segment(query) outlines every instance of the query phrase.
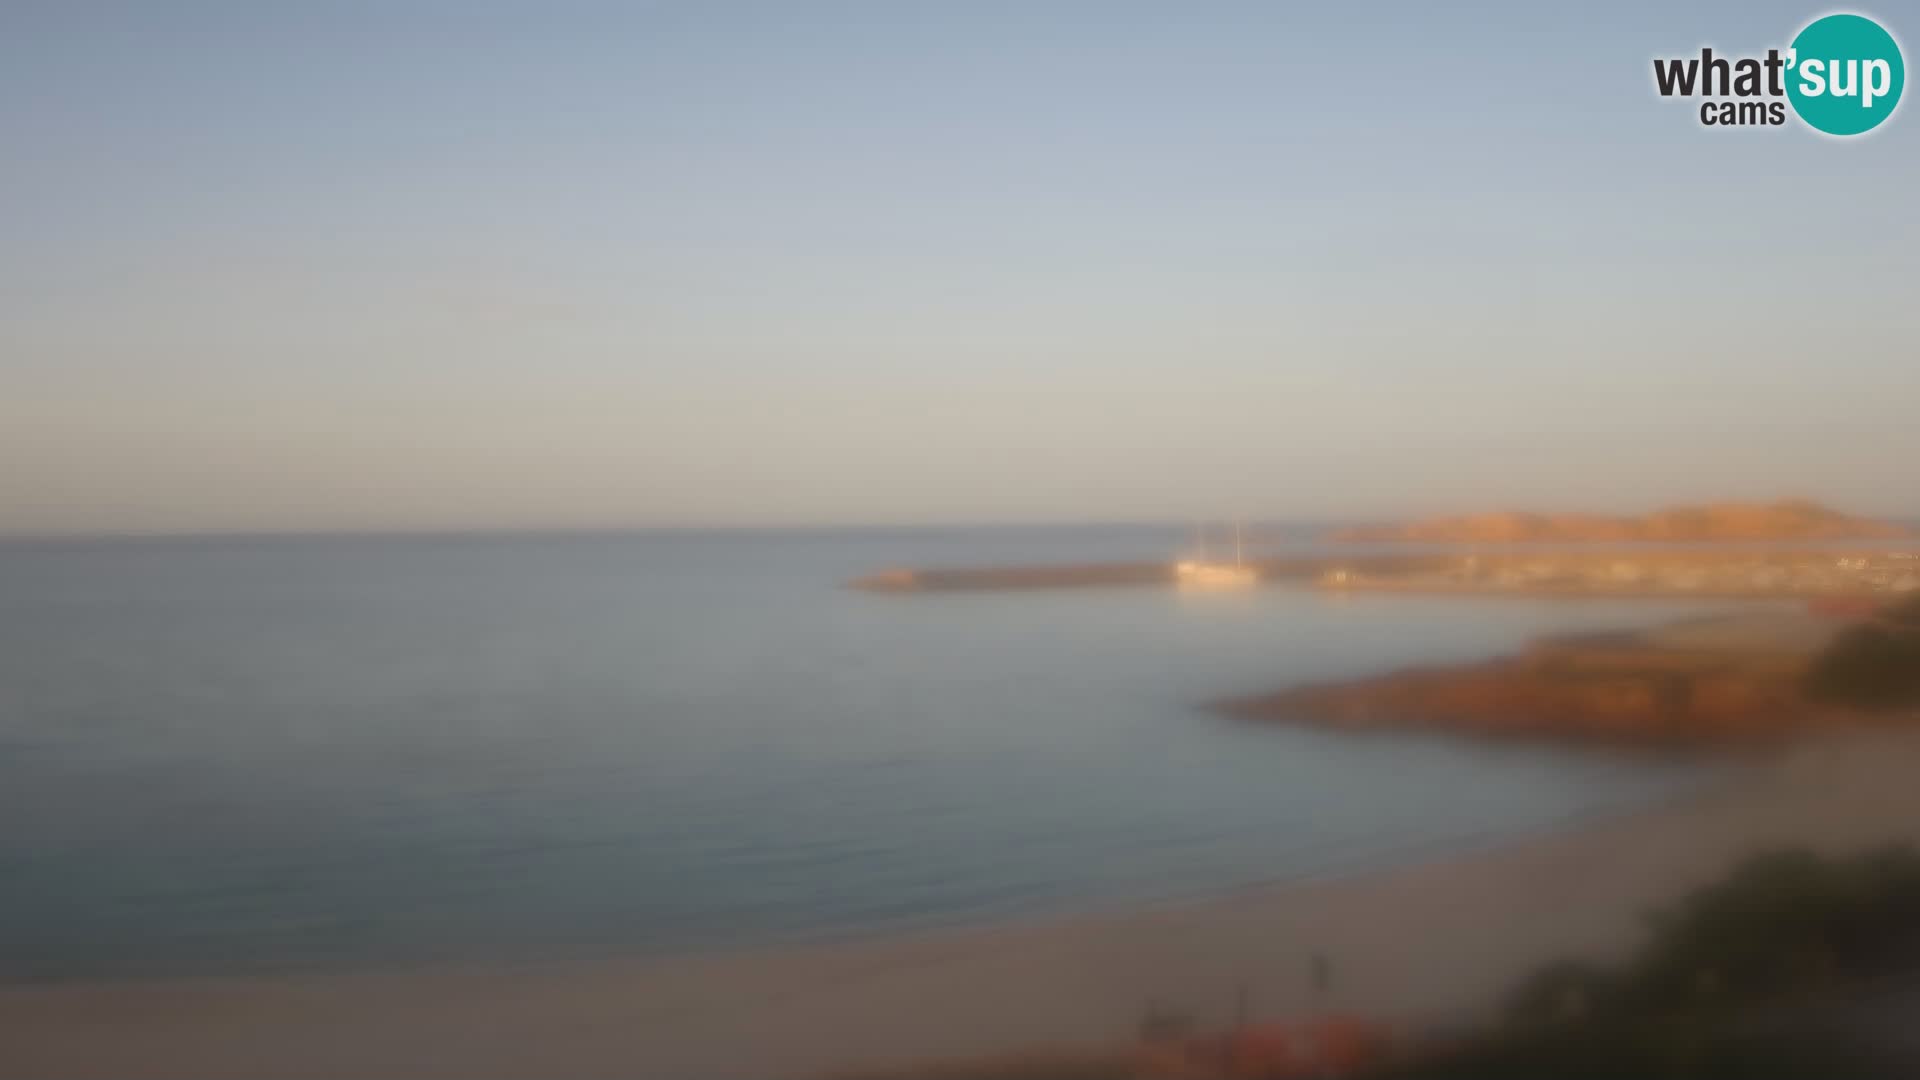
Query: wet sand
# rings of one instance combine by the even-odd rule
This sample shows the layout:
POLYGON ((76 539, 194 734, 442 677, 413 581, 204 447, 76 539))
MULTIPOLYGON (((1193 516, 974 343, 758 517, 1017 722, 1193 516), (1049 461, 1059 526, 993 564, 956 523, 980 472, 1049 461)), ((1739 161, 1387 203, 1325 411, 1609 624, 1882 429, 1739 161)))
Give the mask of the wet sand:
POLYGON ((621 961, 540 968, 19 986, 0 989, 0 1075, 50 1077, 632 1077, 695 1080, 803 1075, 838 1067, 1125 1040, 1149 1002, 1210 1022, 1225 1022, 1243 985, 1256 1017, 1293 1015, 1318 1005, 1304 984, 1313 953, 1329 958, 1333 982, 1324 1002, 1414 1027, 1449 1026, 1486 1017, 1517 978, 1560 955, 1615 956, 1636 943, 1643 912, 1717 876, 1749 850, 1790 843, 1838 853, 1920 835, 1920 730, 1831 733, 1730 767, 1725 777, 1672 804, 1486 851, 1354 878, 1274 888, 1158 910, 889 939, 660 961, 621 961))

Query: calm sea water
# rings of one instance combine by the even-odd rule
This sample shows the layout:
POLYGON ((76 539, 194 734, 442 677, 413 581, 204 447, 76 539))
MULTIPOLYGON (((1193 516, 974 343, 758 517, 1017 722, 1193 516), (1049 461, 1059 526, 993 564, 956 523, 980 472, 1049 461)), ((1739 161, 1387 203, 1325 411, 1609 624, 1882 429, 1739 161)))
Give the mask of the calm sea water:
POLYGON ((1342 871, 1533 831, 1634 805, 1688 781, 1679 766, 1431 738, 1356 738, 1227 722, 1194 708, 1206 699, 1414 662, 1465 659, 1509 648, 1544 629, 1635 625, 1687 609, 1673 604, 1334 596, 1284 589, 1207 596, 1143 589, 895 597, 844 591, 836 583, 877 566, 1164 557, 1181 540, 1171 529, 1013 530, 138 542, 0 546, 0 978, 32 979, 309 969, 675 951, 902 929, 1150 901, 1342 871))

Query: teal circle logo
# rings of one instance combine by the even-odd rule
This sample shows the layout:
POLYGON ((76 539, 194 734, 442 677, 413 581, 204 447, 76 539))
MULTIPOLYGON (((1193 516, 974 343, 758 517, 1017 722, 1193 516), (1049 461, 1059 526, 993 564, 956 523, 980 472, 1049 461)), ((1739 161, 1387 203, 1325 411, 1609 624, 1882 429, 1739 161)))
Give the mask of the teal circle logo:
POLYGON ((1833 14, 1818 19, 1803 28, 1791 43, 1787 95, 1796 114, 1811 127, 1833 136, 1851 136, 1868 132, 1886 120, 1898 105, 1904 85, 1904 62, 1899 46, 1890 33, 1873 20, 1856 14, 1833 14))

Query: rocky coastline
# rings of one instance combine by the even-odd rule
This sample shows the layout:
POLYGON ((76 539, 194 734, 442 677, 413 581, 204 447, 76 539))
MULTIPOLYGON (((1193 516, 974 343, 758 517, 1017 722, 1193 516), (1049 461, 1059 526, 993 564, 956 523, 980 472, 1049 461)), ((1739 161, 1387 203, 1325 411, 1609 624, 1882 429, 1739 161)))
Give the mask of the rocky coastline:
POLYGON ((1214 703, 1215 710, 1247 720, 1304 724, 1348 731, 1433 731, 1476 736, 1675 747, 1720 745, 1769 739, 1858 722, 1856 713, 1807 698, 1803 678, 1822 647, 1847 623, 1811 613, 1774 611, 1692 621, 1643 632, 1559 637, 1537 641, 1519 654, 1456 666, 1405 669, 1365 678, 1303 685, 1263 695, 1214 703))

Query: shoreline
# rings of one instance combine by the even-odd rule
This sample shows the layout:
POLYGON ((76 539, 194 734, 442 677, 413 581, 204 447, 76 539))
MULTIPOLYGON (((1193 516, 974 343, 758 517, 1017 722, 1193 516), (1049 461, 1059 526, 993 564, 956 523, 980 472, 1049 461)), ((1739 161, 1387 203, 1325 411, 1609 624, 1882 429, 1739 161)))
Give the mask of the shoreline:
POLYGON ((1225 1022, 1242 987, 1261 1019, 1314 1009, 1301 977, 1308 957, 1323 952, 1335 966, 1332 1006, 1405 1026, 1459 1025, 1483 1018, 1512 984, 1535 967, 1568 954, 1610 959, 1635 943, 1644 910, 1709 880, 1751 849, 1788 844, 1836 852, 1920 837, 1920 732, 1895 728, 1830 732, 1730 761, 1727 774, 1653 807, 1471 852, 1350 876, 1268 886, 1144 909, 836 942, 642 961, 624 959, 507 969, 416 970, 271 978, 199 978, 0 986, 0 1011, 10 1035, 0 1042, 0 1074, 48 1076, 671 1076, 692 1080, 783 1076, 1029 1049, 1123 1042, 1148 1004, 1180 1010, 1207 1024, 1225 1022))
MULTIPOLYGON (((1696 774, 1635 798, 1578 807, 1542 824, 1411 844, 1302 871, 1140 895, 1096 894, 990 914, 959 914, 910 923, 857 927, 838 925, 759 937, 719 938, 664 945, 537 945, 510 948, 495 954, 444 959, 367 956, 331 964, 303 964, 279 970, 259 968, 160 968, 0 977, 0 1004, 12 993, 84 988, 406 979, 462 976, 567 974, 616 966, 624 970, 959 938, 1011 930, 1120 919, 1258 897, 1281 890, 1358 880, 1411 867, 1439 863, 1630 818, 1683 800, 1723 780, 1743 759, 1778 751, 1778 746, 1702 747, 1568 742, 1557 747, 1568 754, 1636 765, 1684 767, 1696 774)), ((1327 737, 1363 741, 1374 738, 1443 743, 1480 742, 1489 749, 1543 750, 1554 745, 1541 741, 1481 739, 1450 732, 1404 729, 1385 731, 1328 731, 1327 737)))

